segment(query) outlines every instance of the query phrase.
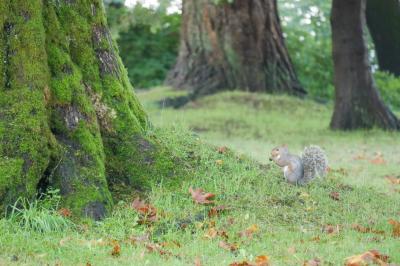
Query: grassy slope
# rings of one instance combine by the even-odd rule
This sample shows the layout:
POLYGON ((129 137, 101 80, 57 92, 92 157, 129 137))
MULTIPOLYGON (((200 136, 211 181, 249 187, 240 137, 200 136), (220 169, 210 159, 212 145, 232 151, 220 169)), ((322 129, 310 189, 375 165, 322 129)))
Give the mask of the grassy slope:
POLYGON ((206 98, 187 107, 183 110, 159 109, 154 102, 174 92, 159 89, 138 95, 149 111, 153 122, 162 129, 155 132, 166 145, 173 149, 174 154, 181 158, 180 165, 187 173, 179 184, 175 184, 166 177, 164 181, 154 186, 148 196, 149 200, 161 212, 161 220, 150 227, 136 225, 137 215, 122 202, 113 216, 98 224, 79 225, 77 229, 58 230, 44 234, 20 227, 8 219, 0 220, 0 264, 49 264, 75 265, 89 262, 93 265, 192 265, 195 257, 199 257, 204 265, 224 265, 263 254, 270 256, 273 265, 301 265, 304 260, 318 257, 327 265, 342 265, 344 258, 373 248, 391 256, 394 262, 400 262, 399 239, 391 238, 391 227, 386 221, 391 218, 400 220, 400 194, 381 177, 386 174, 395 174, 399 164, 397 134, 378 131, 347 133, 331 132, 326 129, 329 121, 330 107, 281 96, 254 95, 243 93, 226 93, 206 98), (316 182, 306 187, 294 187, 283 182, 279 169, 267 165, 261 166, 255 161, 246 158, 247 154, 265 164, 268 151, 278 143, 286 143, 298 153, 304 145, 311 143, 319 144, 327 150, 333 170, 342 168, 346 170, 332 172, 326 180, 316 182), (207 191, 215 193, 217 203, 231 206, 231 210, 213 220, 216 228, 226 230, 230 243, 237 242, 239 246, 238 252, 228 252, 218 247, 220 237, 211 240, 203 238, 212 219, 191 223, 184 229, 178 228, 184 219, 194 220, 210 208, 193 204, 187 191, 190 186, 203 188, 207 191), (142 244, 132 245, 128 240, 131 235, 139 236, 147 231, 151 232, 151 241, 169 243, 165 249, 178 256, 161 256, 156 253, 148 253, 142 244), (387 165, 374 165, 365 160, 353 160, 353 156, 373 157, 375 152, 382 152, 387 165), (384 235, 359 233, 350 227, 354 223, 385 231, 384 235), (259 228, 253 239, 241 239, 237 233, 256 223, 259 228), (240 156, 233 152, 220 154, 206 143, 229 146, 246 155, 240 156), (120 257, 111 256, 112 244, 106 244, 111 240, 118 240, 122 246, 120 257), (328 234, 320 230, 329 224, 341 226, 338 234, 328 234), (340 192, 341 200, 336 202, 328 197, 331 191, 340 192), (188 134, 184 127, 193 128, 200 136, 188 134), (180 242, 181 248, 175 247, 172 241, 180 242), (228 221, 233 220, 232 226, 228 221))

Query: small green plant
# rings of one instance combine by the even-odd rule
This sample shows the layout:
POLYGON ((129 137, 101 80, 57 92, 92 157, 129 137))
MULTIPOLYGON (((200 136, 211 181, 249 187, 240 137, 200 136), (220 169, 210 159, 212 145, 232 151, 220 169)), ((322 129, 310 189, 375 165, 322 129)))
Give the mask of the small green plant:
POLYGON ((392 108, 398 110, 400 109, 400 78, 393 75, 389 73, 379 71, 375 73, 375 79, 377 86, 378 87, 382 97, 386 104, 390 106, 392 108))
POLYGON ((35 200, 30 202, 28 199, 20 198, 11 206, 11 211, 7 218, 14 224, 17 225, 22 229, 27 231, 31 230, 44 233, 53 232, 59 232, 73 227, 73 223, 69 220, 58 213, 57 210, 59 205, 60 197, 58 190, 51 189, 46 194, 42 200, 35 200))

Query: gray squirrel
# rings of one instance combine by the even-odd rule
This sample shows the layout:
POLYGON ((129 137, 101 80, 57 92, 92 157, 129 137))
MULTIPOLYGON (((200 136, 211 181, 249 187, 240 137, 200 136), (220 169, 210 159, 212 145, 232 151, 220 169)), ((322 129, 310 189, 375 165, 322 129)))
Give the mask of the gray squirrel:
POLYGON ((302 185, 307 183, 316 177, 324 177, 327 171, 328 163, 327 157, 325 153, 320 147, 312 145, 305 148, 301 157, 289 153, 289 151, 286 145, 282 146, 276 147, 271 151, 270 161, 274 161, 278 166, 283 168, 284 175, 287 181, 292 184, 297 184, 302 185))

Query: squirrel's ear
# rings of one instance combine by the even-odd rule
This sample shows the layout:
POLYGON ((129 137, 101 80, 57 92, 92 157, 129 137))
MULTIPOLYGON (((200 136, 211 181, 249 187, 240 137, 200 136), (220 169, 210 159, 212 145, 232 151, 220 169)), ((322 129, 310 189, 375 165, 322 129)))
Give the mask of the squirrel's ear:
POLYGON ((288 148, 288 145, 287 144, 283 144, 282 147, 287 148, 288 148))

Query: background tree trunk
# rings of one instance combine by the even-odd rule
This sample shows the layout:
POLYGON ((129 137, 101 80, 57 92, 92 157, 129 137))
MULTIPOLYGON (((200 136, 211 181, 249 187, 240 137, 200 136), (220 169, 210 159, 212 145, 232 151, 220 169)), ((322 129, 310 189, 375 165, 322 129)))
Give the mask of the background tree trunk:
MULTIPOLYGON (((147 118, 133 91, 109 33, 101 0, 63 0, 59 1, 45 0, 14 0, 0 2, 0 189, 0 204, 2 209, 16 200, 19 196, 31 198, 49 186, 60 189, 64 202, 74 213, 100 219, 111 209, 113 202, 109 187, 117 182, 140 187, 145 182, 144 178, 150 176, 152 165, 157 164, 157 147, 145 134, 147 118)), ((162 162, 165 168, 171 167, 167 160, 162 162)))
POLYGON ((333 44, 334 74, 334 83, 336 91, 335 108, 331 124, 332 129, 345 129, 370 128, 374 126, 378 126, 387 129, 400 129, 400 124, 392 112, 384 105, 374 84, 368 59, 368 53, 364 33, 366 25, 365 16, 366 0, 333 0, 332 7, 331 21, 333 44))
POLYGON ((367 23, 374 42, 380 69, 384 71, 387 71, 397 76, 400 76, 400 0, 367 0, 367 23))
POLYGON ((302 96, 305 92, 299 83, 286 48, 278 15, 276 0, 236 0, 231 3, 222 0, 218 5, 212 0, 188 0, 183 2, 183 12, 180 51, 176 65, 167 78, 166 83, 177 88, 186 88, 192 90, 195 95, 209 94, 222 89, 237 89, 261 92, 285 92, 302 96))

